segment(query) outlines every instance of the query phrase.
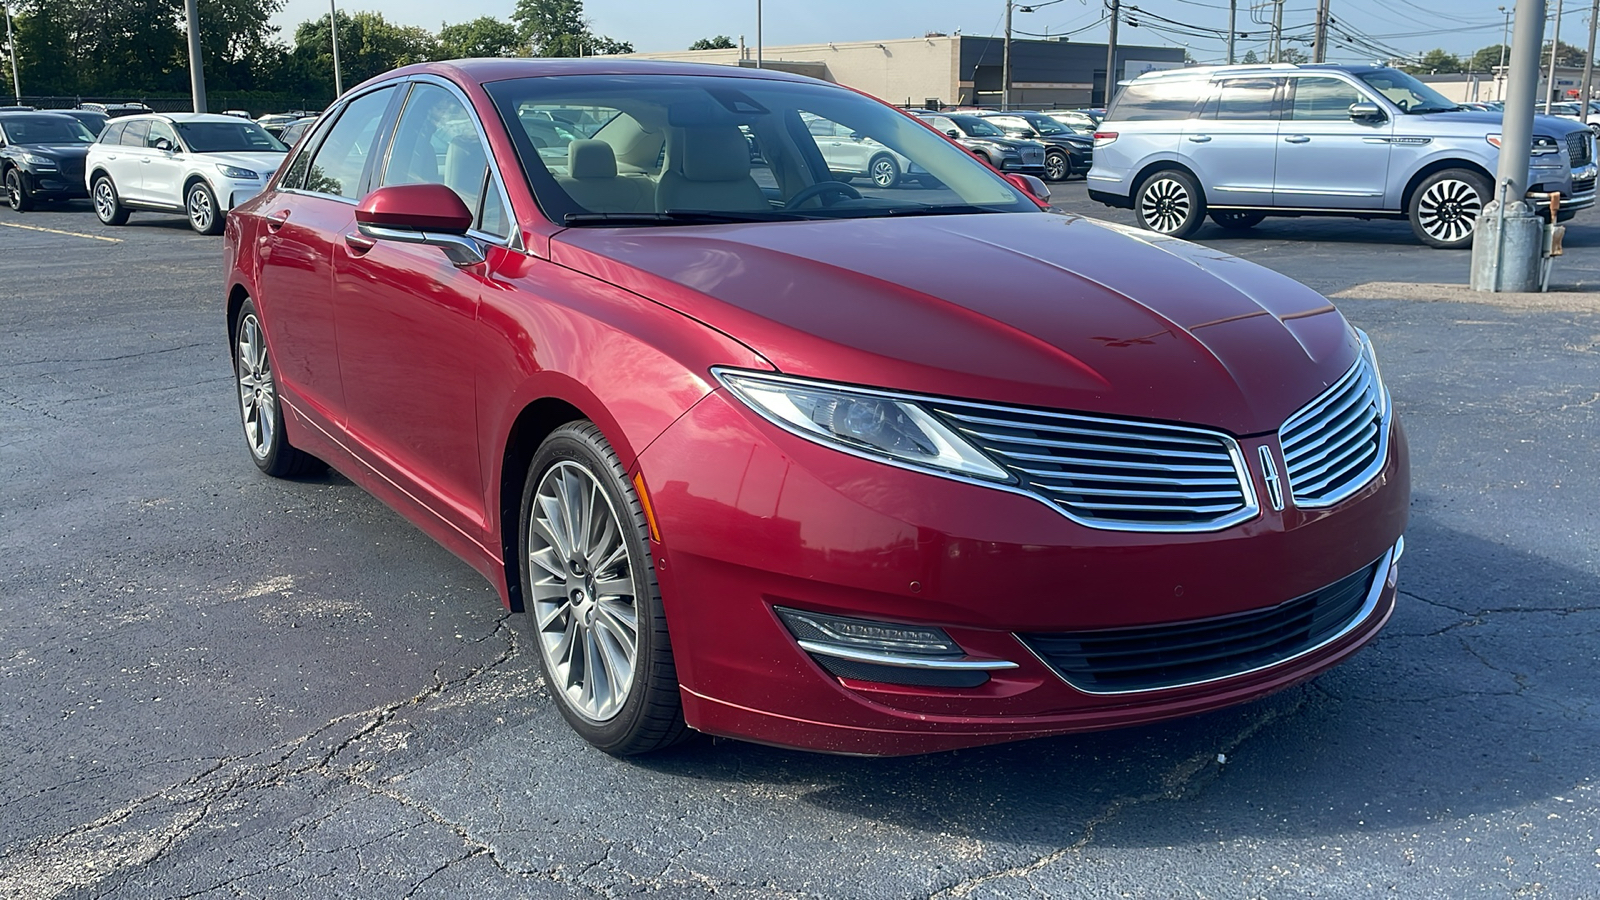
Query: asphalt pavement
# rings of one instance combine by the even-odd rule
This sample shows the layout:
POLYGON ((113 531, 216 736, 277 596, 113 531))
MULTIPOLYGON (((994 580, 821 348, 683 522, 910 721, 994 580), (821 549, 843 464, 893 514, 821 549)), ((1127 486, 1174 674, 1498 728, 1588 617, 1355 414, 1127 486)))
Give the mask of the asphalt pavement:
MULTIPOLYGON (((518 622, 477 574, 341 476, 271 480, 252 467, 240 433, 223 319, 220 240, 192 234, 181 218, 137 213, 126 228, 103 228, 83 204, 23 215, 0 209, 0 898, 464 897, 979 898, 1600 897, 1600 300, 1600 211, 1574 221, 1550 296, 1493 298, 1461 291, 1468 254, 1421 248, 1405 223, 1282 219, 1239 238, 1208 225, 1197 240, 1285 272, 1325 292, 1372 337, 1412 447, 1414 501, 1396 615, 1372 646, 1319 680, 1243 707, 1167 724, 903 759, 836 758, 708 738, 662 755, 617 761, 583 745, 552 706, 518 622)), ((1085 199, 1081 182, 1056 187, 1061 208, 1130 221, 1085 199)))

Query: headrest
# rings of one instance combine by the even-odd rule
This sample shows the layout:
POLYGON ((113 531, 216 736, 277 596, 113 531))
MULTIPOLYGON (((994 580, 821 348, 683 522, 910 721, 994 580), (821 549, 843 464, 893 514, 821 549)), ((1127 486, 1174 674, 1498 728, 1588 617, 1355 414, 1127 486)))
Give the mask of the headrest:
POLYGON ((588 178, 612 178, 617 176, 617 167, 614 152, 607 142, 600 140, 572 140, 569 145, 569 170, 572 177, 581 179, 588 178))
POLYGON ((742 132, 735 126, 693 127, 683 129, 681 146, 683 151, 680 168, 686 179, 702 182, 734 181, 748 177, 750 170, 750 151, 748 142, 742 132))

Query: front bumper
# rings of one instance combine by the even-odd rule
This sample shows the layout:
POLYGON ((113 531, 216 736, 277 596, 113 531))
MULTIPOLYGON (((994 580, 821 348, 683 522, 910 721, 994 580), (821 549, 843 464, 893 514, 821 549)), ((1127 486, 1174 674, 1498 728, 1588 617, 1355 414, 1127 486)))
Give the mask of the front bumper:
POLYGON ((24 185, 29 194, 40 199, 55 199, 59 200, 88 198, 89 194, 84 184, 81 172, 76 177, 66 172, 57 171, 37 172, 19 168, 24 185))
MULTIPOLYGON (((655 552, 688 723, 710 733, 821 751, 876 755, 909 754, 1156 721, 1243 702, 1307 679, 1350 656, 1377 633, 1393 609, 1396 546, 1405 527, 1409 497, 1407 448, 1397 422, 1384 469, 1360 492, 1331 509, 1271 511, 1213 534, 1138 533, 1085 529, 1035 499, 864 461, 770 427, 719 390, 696 406, 639 456, 663 537, 655 552), (1100 693, 1074 686, 1030 647, 1032 636, 1189 623, 1268 609, 1327 587, 1370 565, 1374 572, 1359 611, 1325 640, 1272 664, 1146 690, 1100 693), (883 683, 833 674, 789 632, 774 607, 943 629, 989 677, 970 687, 883 683)), ((1241 439, 1247 458, 1275 437, 1241 439)))

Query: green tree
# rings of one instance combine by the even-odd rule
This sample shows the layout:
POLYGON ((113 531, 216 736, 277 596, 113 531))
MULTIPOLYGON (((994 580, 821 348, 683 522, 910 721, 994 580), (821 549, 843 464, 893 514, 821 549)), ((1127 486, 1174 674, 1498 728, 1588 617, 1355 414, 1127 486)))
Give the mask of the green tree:
MULTIPOLYGON (((1586 54, 1584 49, 1561 41, 1556 58, 1556 65, 1564 67, 1581 67, 1585 64, 1586 54)), ((1541 67, 1545 67, 1549 64, 1551 52, 1551 42, 1547 41, 1542 45, 1541 56, 1541 67)))
POLYGON ((281 10, 284 0, 198 0, 203 61, 209 90, 245 90, 260 89, 266 85, 264 77, 276 69, 286 49, 278 39, 278 28, 271 24, 271 17, 281 10))
POLYGON ((736 45, 728 35, 718 35, 712 38, 702 38, 695 41, 688 49, 693 50, 735 49, 736 45))
POLYGON ((634 52, 631 43, 593 34, 583 15, 582 0, 518 0, 511 18, 517 25, 519 39, 531 57, 570 57, 634 52))
POLYGON ((1310 63, 1310 58, 1306 53, 1298 48, 1291 46, 1284 46, 1280 53, 1280 61, 1284 63, 1297 64, 1310 63))
POLYGON ((1241 59, 1242 64, 1259 64, 1260 60, 1257 54, 1254 50, 1248 50, 1241 59))
POLYGON ((1471 72, 1484 73, 1492 73, 1501 63, 1502 59, 1510 59, 1509 46, 1498 43, 1481 48, 1472 54, 1467 63, 1467 70, 1471 72))
POLYGON ((1414 74, 1445 74, 1458 73, 1464 71, 1464 65, 1459 56, 1449 53, 1440 47, 1426 52, 1415 63, 1402 66, 1404 70, 1414 74))
MULTIPOLYGON (((344 85, 348 87, 394 68, 438 58, 439 46, 437 38, 430 32, 418 26, 400 26, 388 22, 381 13, 365 11, 348 14, 341 11, 339 15, 339 40, 341 72, 344 85)), ((304 67, 302 72, 327 83, 333 82, 332 43, 328 15, 303 23, 296 28, 294 55, 304 67)))
POLYGON ((469 22, 444 26, 439 30, 438 37, 440 58, 453 59, 459 58, 504 57, 515 55, 521 44, 517 30, 513 25, 490 16, 483 16, 469 22))

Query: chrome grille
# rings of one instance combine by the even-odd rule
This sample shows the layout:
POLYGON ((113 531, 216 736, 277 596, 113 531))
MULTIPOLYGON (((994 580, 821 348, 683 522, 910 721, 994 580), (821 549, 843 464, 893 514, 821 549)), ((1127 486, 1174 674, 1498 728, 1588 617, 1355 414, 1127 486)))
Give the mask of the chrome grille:
POLYGON ((1224 434, 1199 428, 1024 409, 938 401, 927 405, 1017 479, 1021 488, 1042 498, 1081 524, 1102 529, 1162 532, 1219 530, 1256 515, 1256 502, 1237 443, 1224 434))
POLYGON ((1592 160, 1592 145, 1590 133, 1582 132, 1575 132, 1565 136, 1572 167, 1576 168, 1588 165, 1592 160))
POLYGON ((1278 432, 1292 495, 1296 506, 1315 507, 1332 505, 1355 492, 1376 474, 1386 456, 1387 426, 1381 387, 1371 364, 1363 355, 1336 383, 1286 422, 1278 432))

